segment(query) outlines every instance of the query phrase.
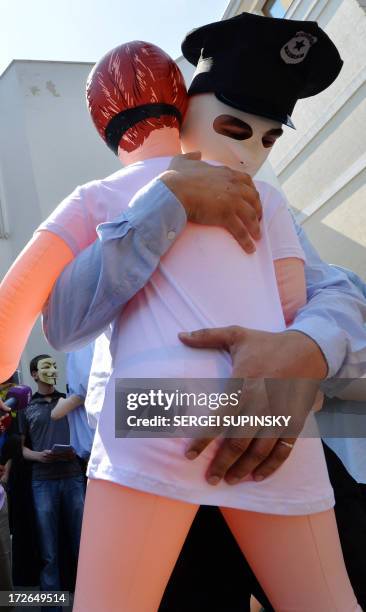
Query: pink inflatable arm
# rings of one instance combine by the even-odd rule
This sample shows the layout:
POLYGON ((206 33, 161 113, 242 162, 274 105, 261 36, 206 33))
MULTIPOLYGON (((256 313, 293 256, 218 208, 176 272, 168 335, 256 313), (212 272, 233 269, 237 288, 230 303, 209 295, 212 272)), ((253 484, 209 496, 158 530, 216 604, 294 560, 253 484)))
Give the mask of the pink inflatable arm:
POLYGON ((304 269, 304 262, 298 258, 291 257, 277 260, 274 261, 275 273, 283 312, 285 320, 287 326, 291 324, 295 317, 298 310, 306 304, 306 283, 304 269))
POLYGON ((0 383, 11 376, 17 367, 22 352, 34 324, 42 309, 50 293, 54 283, 63 269, 74 257, 72 251, 62 239, 49 231, 43 231, 36 234, 19 255, 0 285, 0 337, 1 341, 0 364, 0 383))

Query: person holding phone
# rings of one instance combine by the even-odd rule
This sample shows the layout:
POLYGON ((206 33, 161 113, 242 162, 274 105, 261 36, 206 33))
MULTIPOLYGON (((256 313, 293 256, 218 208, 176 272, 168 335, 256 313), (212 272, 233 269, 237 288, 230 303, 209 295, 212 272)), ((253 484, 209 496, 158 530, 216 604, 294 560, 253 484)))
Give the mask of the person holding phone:
POLYGON ((55 387, 57 376, 57 364, 50 355, 38 355, 30 361, 30 372, 38 388, 27 408, 19 414, 19 427, 22 440, 23 455, 25 459, 32 462, 32 490, 42 562, 40 577, 40 586, 42 590, 57 591, 61 588, 58 552, 59 544, 58 540, 61 514, 61 507, 64 513, 73 556, 77 562, 84 502, 84 481, 81 466, 70 443, 70 433, 67 416, 55 421, 51 417, 51 413, 60 398, 65 398, 65 394, 58 391, 55 387))

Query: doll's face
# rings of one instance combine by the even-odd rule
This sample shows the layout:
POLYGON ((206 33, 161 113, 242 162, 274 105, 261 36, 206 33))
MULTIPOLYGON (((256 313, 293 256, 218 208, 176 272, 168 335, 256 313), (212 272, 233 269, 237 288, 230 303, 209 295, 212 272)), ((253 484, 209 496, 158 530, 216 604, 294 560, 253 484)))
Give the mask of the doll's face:
POLYGON ((57 364, 54 359, 50 358, 43 358, 38 361, 38 366, 37 371, 38 379, 43 382, 50 385, 55 385, 58 374, 57 364))
POLYGON ((198 150, 202 152, 202 159, 216 161, 233 169, 254 176, 267 158, 275 142, 282 134, 282 128, 279 122, 241 111, 224 104, 217 99, 213 93, 195 95, 190 98, 187 112, 184 121, 181 134, 181 140, 183 152, 198 150))

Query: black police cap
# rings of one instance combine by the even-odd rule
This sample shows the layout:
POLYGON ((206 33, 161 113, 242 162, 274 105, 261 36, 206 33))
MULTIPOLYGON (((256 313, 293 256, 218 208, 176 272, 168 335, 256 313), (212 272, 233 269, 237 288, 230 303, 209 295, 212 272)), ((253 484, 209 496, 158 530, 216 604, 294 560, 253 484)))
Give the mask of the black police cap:
POLYGON ((197 66, 188 93, 193 94, 213 92, 221 102, 243 111, 273 119, 294 128, 290 117, 298 99, 316 95, 328 87, 338 76, 343 63, 335 45, 316 22, 304 21, 296 21, 260 16, 249 13, 243 13, 235 17, 203 26, 188 33, 182 44, 183 55, 189 62, 197 66))

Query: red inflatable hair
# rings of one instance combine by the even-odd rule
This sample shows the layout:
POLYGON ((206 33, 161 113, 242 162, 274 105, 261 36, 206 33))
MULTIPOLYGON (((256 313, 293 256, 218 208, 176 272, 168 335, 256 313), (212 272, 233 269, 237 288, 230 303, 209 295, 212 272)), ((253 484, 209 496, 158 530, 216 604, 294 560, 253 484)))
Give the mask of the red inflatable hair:
POLYGON ((114 152, 118 154, 118 146, 130 153, 140 146, 153 130, 165 127, 174 127, 179 128, 187 106, 187 92, 183 77, 176 63, 163 51, 155 45, 140 41, 133 41, 119 46, 109 52, 97 63, 88 77, 86 90, 87 102, 92 119, 98 132, 114 152))

